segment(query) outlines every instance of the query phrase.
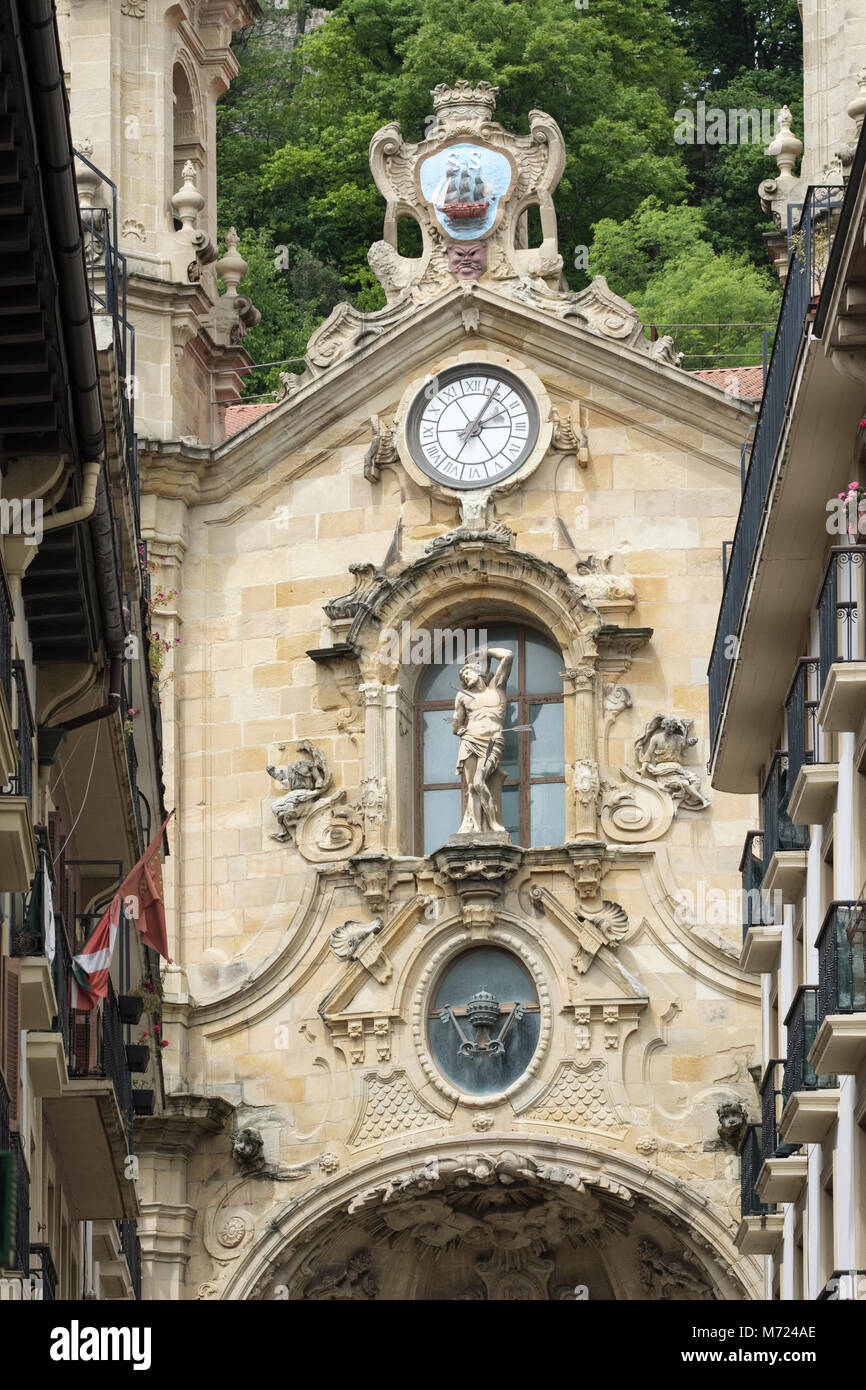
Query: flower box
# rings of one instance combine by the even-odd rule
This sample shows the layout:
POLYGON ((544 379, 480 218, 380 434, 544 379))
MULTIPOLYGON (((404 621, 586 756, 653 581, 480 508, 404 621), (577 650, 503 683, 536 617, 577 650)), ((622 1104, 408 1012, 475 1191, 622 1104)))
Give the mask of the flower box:
POLYGON ((133 1073, 141 1073, 146 1071, 149 1063, 150 1053, 149 1047, 145 1044, 126 1044, 125 1051, 129 1070, 133 1073))
POLYGON ((120 994, 117 1000, 120 1019, 123 1024, 134 1025, 138 1023, 141 1017, 144 1002, 140 996, 132 994, 120 994))
POLYGON ((155 1093, 153 1089, 143 1089, 136 1089, 132 1090, 133 1107, 135 1115, 152 1115, 154 1112, 155 1098, 155 1093))

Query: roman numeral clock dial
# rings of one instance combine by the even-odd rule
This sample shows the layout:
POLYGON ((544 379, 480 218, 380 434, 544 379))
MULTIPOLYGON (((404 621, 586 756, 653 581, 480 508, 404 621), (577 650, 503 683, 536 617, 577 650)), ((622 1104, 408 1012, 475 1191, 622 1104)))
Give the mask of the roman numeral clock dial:
POLYGON ((414 399, 407 415, 406 440, 414 461, 430 478, 454 489, 484 488, 509 476, 519 469, 536 445, 539 429, 539 410, 533 394, 516 375, 503 368, 472 364, 447 369, 434 378, 414 399))

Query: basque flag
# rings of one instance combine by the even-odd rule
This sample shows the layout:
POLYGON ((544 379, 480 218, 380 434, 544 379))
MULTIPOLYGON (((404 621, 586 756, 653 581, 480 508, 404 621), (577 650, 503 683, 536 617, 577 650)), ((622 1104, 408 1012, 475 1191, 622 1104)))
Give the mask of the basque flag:
POLYGON ((109 975, 123 903, 119 891, 113 898, 82 952, 72 958, 71 1004, 74 1009, 87 1010, 94 1008, 98 999, 107 997, 109 975))

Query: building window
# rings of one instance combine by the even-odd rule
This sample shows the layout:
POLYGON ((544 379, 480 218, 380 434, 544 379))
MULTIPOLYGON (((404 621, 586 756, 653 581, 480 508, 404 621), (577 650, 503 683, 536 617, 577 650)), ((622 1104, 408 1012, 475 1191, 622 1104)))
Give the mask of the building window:
MULTIPOLYGON (((503 822, 514 843, 525 847, 562 844, 565 836, 564 729, 562 680, 563 660, 558 648, 546 637, 532 628, 501 624, 479 624, 474 631, 486 630, 488 645, 507 648, 516 654, 506 691, 509 696, 501 770, 505 777, 502 789, 503 822)), ((463 813, 461 784, 456 774, 458 743, 451 726, 455 695, 461 689, 459 675, 464 656, 455 661, 428 666, 418 684, 416 724, 417 853, 427 854, 440 847, 458 830, 463 813)))
POLYGON ((484 1096, 502 1093, 526 1071, 537 1048, 540 1031, 540 1012, 537 992, 530 976, 522 964, 505 950, 484 946, 465 951, 444 970, 434 990, 428 1021, 428 1034, 431 1052, 445 1078, 464 1093, 484 1096))

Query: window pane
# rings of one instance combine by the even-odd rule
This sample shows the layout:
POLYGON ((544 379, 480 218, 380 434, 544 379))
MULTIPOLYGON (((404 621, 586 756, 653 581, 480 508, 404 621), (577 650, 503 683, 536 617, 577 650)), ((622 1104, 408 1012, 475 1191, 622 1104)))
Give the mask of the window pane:
MULTIPOLYGON (((502 624, 484 624, 483 629, 487 632, 487 646, 504 647, 514 653, 514 658, 507 686, 507 693, 512 696, 518 694, 518 640, 513 626, 502 624)), ((476 630, 478 641, 483 638, 482 624, 476 630)))
POLYGON ((532 728, 530 747, 530 772, 532 777, 547 776, 562 776, 564 772, 564 729, 563 704, 551 704, 530 705, 530 721, 532 728))
POLYGON ((560 845, 564 843, 565 831, 565 787, 563 783, 537 785, 530 788, 531 827, 530 846, 560 845))
POLYGON ((451 715, 446 711, 439 710, 423 712, 424 784, 456 781, 456 760, 459 743, 451 728, 451 715))
POLYGON ((461 820, 461 793, 459 787, 452 790, 427 791, 423 795, 424 835, 424 853, 428 854, 446 844, 450 835, 458 832, 461 820))
POLYGON ((526 663, 525 690, 531 694, 550 694, 559 692, 563 687, 560 673, 563 669, 563 658, 557 649, 539 634, 527 630, 525 640, 526 663))
POLYGON ((503 823, 510 835, 514 844, 520 844, 519 823, 519 786, 503 787, 502 797, 503 823))
POLYGON ((511 702, 507 708, 504 730, 505 738, 503 754, 500 766, 508 778, 518 778, 518 751, 519 735, 515 733, 508 733, 509 728, 518 723, 518 707, 516 702, 511 702))

